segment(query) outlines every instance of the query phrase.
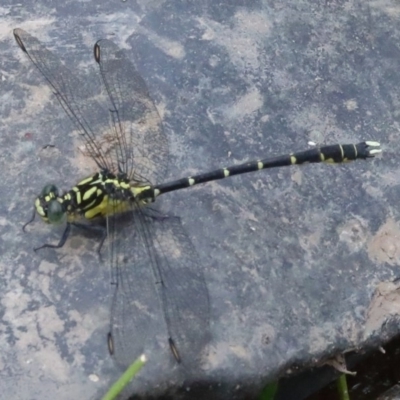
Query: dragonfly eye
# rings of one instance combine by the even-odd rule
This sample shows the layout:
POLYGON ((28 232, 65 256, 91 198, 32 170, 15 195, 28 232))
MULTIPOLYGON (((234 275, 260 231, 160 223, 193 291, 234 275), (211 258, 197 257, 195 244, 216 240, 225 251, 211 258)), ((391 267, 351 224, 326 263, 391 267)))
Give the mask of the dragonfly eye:
POLYGON ((44 198, 45 197, 52 194, 54 197, 58 197, 58 189, 55 185, 51 184, 48 184, 42 189, 41 196, 42 197, 44 198))
POLYGON ((64 222, 66 218, 66 214, 61 203, 60 203, 56 200, 51 200, 48 205, 47 212, 47 217, 49 222, 56 225, 64 222))

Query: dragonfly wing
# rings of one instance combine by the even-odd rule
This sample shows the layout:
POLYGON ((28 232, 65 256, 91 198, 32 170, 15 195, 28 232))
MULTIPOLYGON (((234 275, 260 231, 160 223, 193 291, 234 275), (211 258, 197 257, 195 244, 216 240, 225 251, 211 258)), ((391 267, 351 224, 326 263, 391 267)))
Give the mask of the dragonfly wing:
POLYGON ((186 367, 198 367, 201 362, 201 358, 207 351, 208 343, 210 339, 209 322, 209 296, 203 271, 197 252, 182 226, 180 218, 176 217, 167 217, 163 220, 155 218, 151 224, 158 227, 153 232, 153 239, 156 252, 156 267, 161 276, 161 283, 157 286, 160 296, 169 334, 171 350, 177 360, 182 362, 186 367))
POLYGON ((98 140, 100 133, 106 129, 110 130, 110 121, 107 113, 94 98, 93 87, 90 86, 90 82, 85 82, 79 79, 63 64, 59 58, 45 47, 39 40, 23 30, 18 28, 14 30, 14 36, 19 46, 26 54, 45 79, 64 110, 71 120, 78 131, 86 147, 86 151, 96 162, 100 169, 106 168, 112 171, 111 159, 101 147, 101 141, 98 140))
POLYGON ((131 364, 137 357, 148 349, 148 341, 151 334, 158 331, 156 321, 159 314, 154 278, 149 264, 147 244, 140 232, 141 218, 136 215, 136 211, 132 211, 132 215, 122 216, 111 216, 107 218, 109 260, 111 264, 112 283, 115 287, 111 306, 110 325, 110 333, 112 337, 113 357, 123 368, 131 364))
POLYGON ((127 365, 149 346, 149 341, 154 343, 159 337, 161 346, 169 350, 175 350, 175 358, 187 366, 198 365, 209 338, 209 299, 203 272, 199 262, 197 253, 186 234, 178 217, 151 217, 138 209, 131 213, 132 221, 123 221, 110 230, 110 238, 115 237, 115 242, 112 248, 113 269, 117 284, 111 312, 111 331, 113 338, 116 361, 123 365, 127 365), (168 346, 171 338, 174 348, 168 346), (119 230, 118 236, 111 232, 119 230))
POLYGON ((99 40, 94 47, 95 58, 99 66, 102 78, 111 103, 110 109, 118 144, 114 152, 114 158, 121 170, 131 177, 140 181, 154 183, 162 181, 166 173, 168 158, 168 145, 159 114, 155 105, 149 94, 146 84, 123 50, 119 49, 114 43, 108 40, 99 40))

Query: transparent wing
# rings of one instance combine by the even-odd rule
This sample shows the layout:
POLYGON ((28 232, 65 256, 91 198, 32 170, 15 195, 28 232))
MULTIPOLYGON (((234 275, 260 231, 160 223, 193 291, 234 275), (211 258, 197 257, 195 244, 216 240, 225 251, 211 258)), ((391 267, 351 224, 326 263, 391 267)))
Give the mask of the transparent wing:
POLYGON ((165 317, 169 334, 183 363, 187 366, 194 363, 198 366, 201 350, 205 348, 209 340, 209 301, 208 292, 202 268, 197 252, 194 247, 181 224, 180 217, 168 217, 163 220, 155 219, 152 224, 153 228, 157 225, 157 229, 153 229, 154 246, 156 250, 156 264, 161 275, 161 283, 157 286, 163 306, 163 310, 165 317))
POLYGON ((204 276, 197 253, 184 230, 178 217, 151 217, 144 214, 142 210, 137 210, 132 213, 134 230, 131 222, 118 223, 116 218, 109 220, 110 237, 114 240, 111 249, 116 286, 111 312, 111 330, 114 346, 114 355, 117 362, 125 366, 131 363, 149 345, 149 340, 154 343, 159 336, 162 347, 168 351, 173 350, 169 345, 170 338, 174 344, 175 357, 186 366, 198 365, 209 340, 209 298, 204 276))
POLYGON ((110 129, 109 115, 93 98, 94 94, 89 82, 84 82, 80 80, 51 52, 37 39, 21 29, 14 29, 14 36, 19 46, 27 55, 31 61, 43 76, 66 113, 72 121, 82 138, 86 148, 87 153, 94 159, 100 169, 107 169, 113 172, 112 160, 102 148, 102 143, 98 139, 99 135, 104 135, 105 128, 110 129))
POLYGON ((146 85, 136 69, 123 50, 119 49, 114 43, 108 40, 99 40, 94 47, 95 59, 99 65, 102 78, 110 99, 111 105, 110 109, 114 126, 113 136, 116 144, 113 153, 113 159, 121 172, 125 172, 127 176, 141 182, 147 182, 154 184, 163 180, 166 172, 168 159, 168 145, 166 137, 163 131, 162 122, 156 107, 150 96, 146 85))

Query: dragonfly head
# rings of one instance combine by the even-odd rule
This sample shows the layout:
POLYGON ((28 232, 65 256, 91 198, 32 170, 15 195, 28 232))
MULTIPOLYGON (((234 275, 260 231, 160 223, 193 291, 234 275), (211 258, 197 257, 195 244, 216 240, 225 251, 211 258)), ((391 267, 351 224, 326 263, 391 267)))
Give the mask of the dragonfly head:
POLYGON ((35 207, 36 211, 43 220, 47 223, 57 225, 63 223, 66 219, 67 214, 65 208, 63 204, 63 198, 59 196, 58 188, 52 184, 47 184, 42 190, 40 195, 36 199, 35 203, 35 207))

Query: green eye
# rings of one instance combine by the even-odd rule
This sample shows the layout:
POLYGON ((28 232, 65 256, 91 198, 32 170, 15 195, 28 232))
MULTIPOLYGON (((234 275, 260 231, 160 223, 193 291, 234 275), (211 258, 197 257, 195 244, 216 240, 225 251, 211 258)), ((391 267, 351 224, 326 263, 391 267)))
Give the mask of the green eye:
POLYGON ((60 204, 57 200, 53 200, 49 202, 47 212, 47 217, 50 223, 53 224, 60 224, 64 222, 66 218, 66 214, 64 210, 63 209, 61 202, 60 204))
POLYGON ((51 184, 48 184, 42 189, 41 196, 42 197, 48 196, 50 194, 54 194, 55 197, 58 197, 58 189, 55 185, 51 184))

